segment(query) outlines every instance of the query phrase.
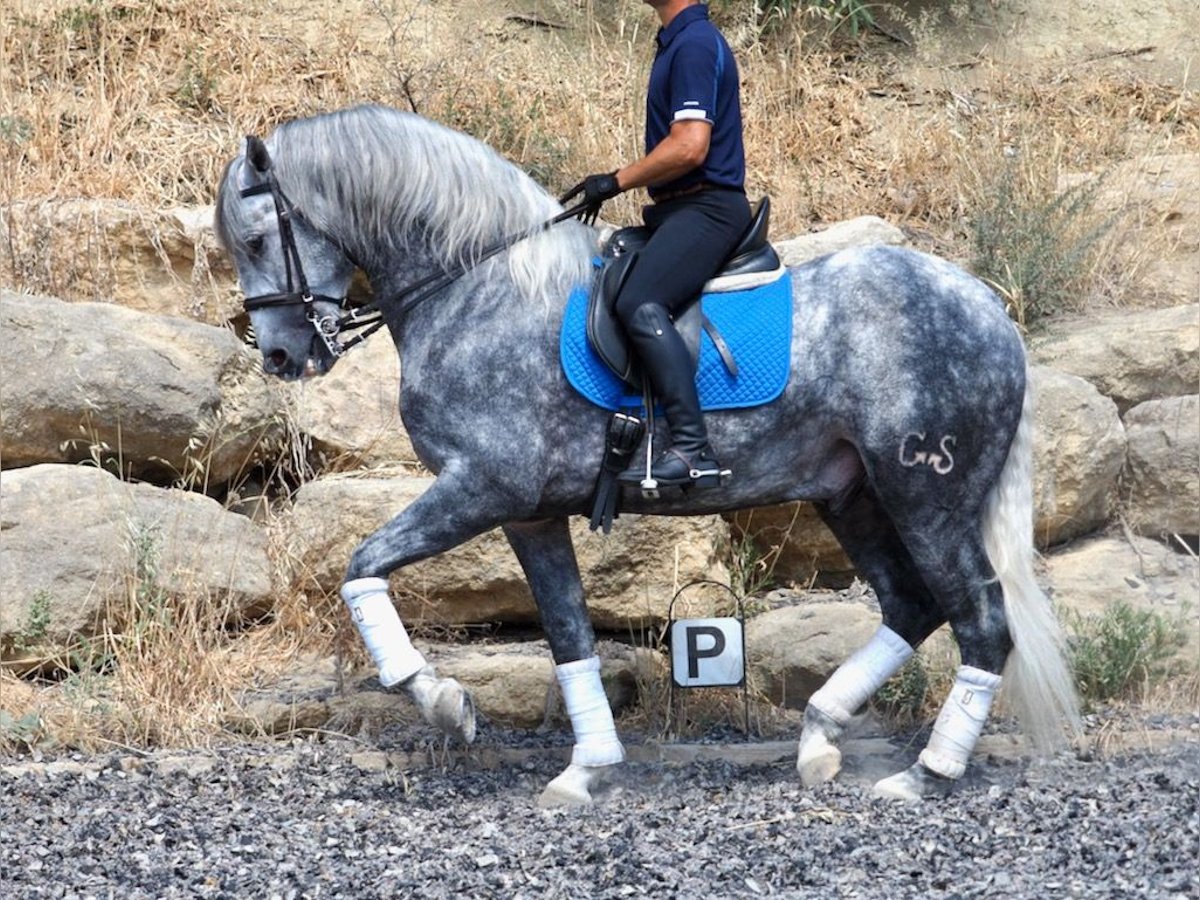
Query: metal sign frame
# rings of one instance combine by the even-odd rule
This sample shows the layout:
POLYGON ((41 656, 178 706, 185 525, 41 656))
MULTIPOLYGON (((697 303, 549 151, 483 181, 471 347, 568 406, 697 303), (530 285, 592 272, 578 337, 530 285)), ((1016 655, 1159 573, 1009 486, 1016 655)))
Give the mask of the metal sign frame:
MULTIPOLYGON (((718 689, 725 687, 740 688, 743 702, 743 735, 745 740, 750 740, 750 726, 746 647, 745 638, 745 621, 744 598, 736 593, 730 585, 711 579, 696 579, 685 584, 676 591, 668 606, 666 635, 669 641, 673 636, 673 627, 676 621, 674 617, 674 607, 681 595, 690 588, 707 585, 715 586, 727 592, 734 599, 737 620, 741 630, 742 674, 740 682, 732 685, 709 686, 703 685, 680 685, 676 683, 673 660, 669 663, 671 671, 669 675, 670 687, 665 728, 667 736, 671 736, 676 706, 676 690, 688 690, 697 688, 718 689)), ((680 618, 680 622, 689 620, 680 618)))

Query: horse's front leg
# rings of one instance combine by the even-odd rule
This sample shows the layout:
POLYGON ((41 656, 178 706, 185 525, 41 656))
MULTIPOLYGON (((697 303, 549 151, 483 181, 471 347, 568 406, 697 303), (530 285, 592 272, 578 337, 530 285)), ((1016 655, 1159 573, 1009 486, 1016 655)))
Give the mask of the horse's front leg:
POLYGON ((497 525, 512 512, 512 504, 501 503, 499 494, 482 497, 471 493, 469 479, 444 472, 420 498, 361 543, 354 552, 340 593, 379 671, 379 679, 385 687, 400 684, 419 709, 426 721, 467 744, 475 737, 475 710, 469 695, 455 679, 439 677, 413 644, 391 601, 388 591, 387 574, 402 566, 442 553, 497 525))
POLYGON ((594 634, 584 601, 582 585, 566 518, 505 525, 504 530, 521 564, 537 604, 556 665, 556 673, 575 738, 571 764, 546 787, 539 800, 539 806, 579 805, 592 803, 592 790, 609 770, 624 759, 624 750, 616 734, 611 708, 601 682, 599 657, 596 653, 594 634))

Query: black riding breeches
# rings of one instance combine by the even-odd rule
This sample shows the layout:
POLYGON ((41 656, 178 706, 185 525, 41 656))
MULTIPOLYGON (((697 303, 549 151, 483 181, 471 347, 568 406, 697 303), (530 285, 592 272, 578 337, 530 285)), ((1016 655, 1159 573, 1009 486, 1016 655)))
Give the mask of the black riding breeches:
POLYGON ((653 231, 649 241, 640 250, 615 304, 617 316, 626 325, 636 308, 647 303, 659 304, 675 315, 698 295, 702 287, 718 270, 750 224, 750 208, 745 193, 736 190, 712 189, 689 194, 646 207, 644 211, 645 224, 653 231))

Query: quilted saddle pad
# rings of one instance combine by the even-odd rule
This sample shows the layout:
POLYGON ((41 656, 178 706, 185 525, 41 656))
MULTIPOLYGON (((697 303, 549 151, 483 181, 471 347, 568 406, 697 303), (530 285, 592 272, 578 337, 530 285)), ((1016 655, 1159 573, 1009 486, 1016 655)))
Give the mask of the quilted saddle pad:
MULTIPOLYGON (((790 273, 769 284, 743 291, 706 294, 701 297, 703 311, 730 348, 739 371, 736 377, 729 372, 707 333, 701 331, 699 360, 696 380, 702 410, 715 410, 753 407, 773 401, 784 391, 790 372, 792 321, 792 285, 790 273)), ((591 403, 609 410, 642 406, 642 397, 628 389, 591 348, 586 335, 588 289, 580 285, 569 296, 560 339, 560 354, 564 372, 571 386, 591 403)))

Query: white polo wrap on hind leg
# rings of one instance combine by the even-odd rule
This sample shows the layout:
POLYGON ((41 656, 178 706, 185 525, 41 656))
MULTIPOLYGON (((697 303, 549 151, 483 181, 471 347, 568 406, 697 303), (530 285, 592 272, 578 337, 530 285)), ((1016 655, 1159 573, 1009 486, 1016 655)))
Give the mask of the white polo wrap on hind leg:
POLYGON ((366 646, 379 670, 379 681, 386 687, 405 681, 425 665, 425 658, 413 646, 388 594, 388 583, 384 578, 370 577, 348 581, 341 586, 341 595, 366 646))
POLYGON ((625 757, 624 749, 616 734, 611 708, 600 679, 600 660, 598 655, 585 659, 556 666, 556 674, 562 693, 566 710, 571 721, 575 740, 572 757, 572 765, 593 766, 604 766, 622 762, 625 757))
POLYGON ((913 648, 901 637, 885 625, 881 625, 868 643, 853 654, 810 699, 809 703, 841 725, 848 724, 857 710, 893 675, 898 671, 913 654, 913 648))
POLYGON ((959 667, 955 683, 936 720, 929 743, 919 756, 919 762, 932 771, 948 778, 956 779, 964 774, 968 760, 980 736, 996 692, 1001 682, 1001 676, 966 665, 959 667))

